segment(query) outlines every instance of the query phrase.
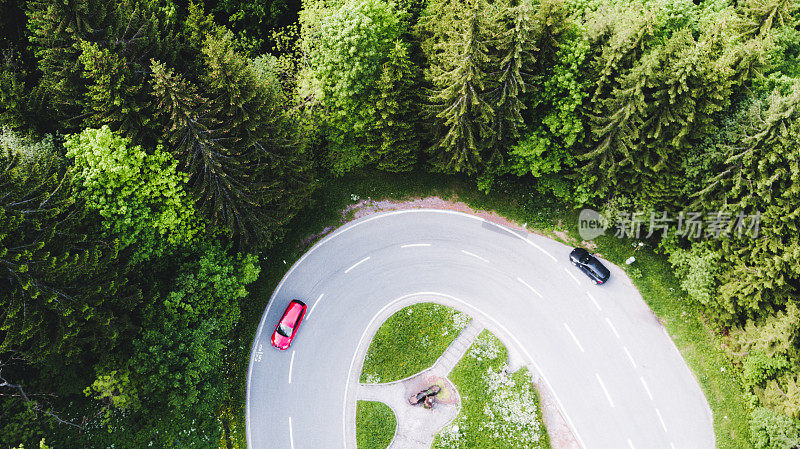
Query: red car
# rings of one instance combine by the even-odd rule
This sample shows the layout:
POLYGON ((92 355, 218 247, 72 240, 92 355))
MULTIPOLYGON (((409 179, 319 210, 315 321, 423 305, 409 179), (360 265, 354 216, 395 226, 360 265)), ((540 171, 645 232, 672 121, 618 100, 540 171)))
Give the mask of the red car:
POLYGON ((290 302, 276 327, 271 339, 272 345, 280 350, 284 350, 289 347, 304 317, 307 308, 306 304, 299 300, 295 299, 290 302))

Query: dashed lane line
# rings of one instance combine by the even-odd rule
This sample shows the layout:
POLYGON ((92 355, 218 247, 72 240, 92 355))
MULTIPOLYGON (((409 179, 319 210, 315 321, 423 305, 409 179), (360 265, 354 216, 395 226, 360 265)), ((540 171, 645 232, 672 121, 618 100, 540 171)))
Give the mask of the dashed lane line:
POLYGON ((566 268, 564 268, 564 270, 578 285, 582 285, 581 284, 578 278, 571 272, 566 268))
POLYGON ((621 338, 617 330, 611 321, 607 316, 606 318, 605 318, 608 325, 611 329, 616 337, 619 339, 621 339, 621 338))
POLYGON ((517 280, 527 287, 529 289, 534 293, 541 298, 543 298, 543 295, 521 278, 517 276, 517 280))
POLYGON ((651 401, 654 400, 653 396, 644 378, 645 377, 640 377, 640 380, 651 401))
POLYGON ((368 256, 353 265, 344 271, 345 274, 348 273, 355 268, 363 263, 367 261, 372 257, 368 256))
POLYGON ((563 323, 563 324, 565 328, 572 338, 580 350, 581 352, 585 352, 584 348, 583 347, 576 336, 567 324, 568 323, 563 323))
POLYGON ((656 413, 661 424, 661 425, 665 432, 667 432, 667 428, 664 420, 658 408, 655 408, 656 413))
POLYGON ((623 348, 630 362, 634 369, 638 368, 637 367, 636 363, 630 352, 626 346, 623 346, 623 348))
POLYGON ((324 293, 322 293, 315 302, 311 308, 306 319, 310 319, 311 315, 324 296, 324 293))
POLYGON ((291 448, 294 449, 293 432, 292 423, 292 419, 290 415, 289 420, 289 436, 291 448))
POLYGON ((598 311, 602 311, 602 309, 599 303, 598 302, 591 293, 587 291, 586 293, 593 303, 598 310, 598 311))
POLYGON ((613 401, 608 391, 599 374, 600 373, 595 373, 596 378, 602 389, 611 407, 614 408, 615 406, 613 401))
POLYGON ((488 263, 489 261, 486 259, 478 255, 465 250, 461 250, 461 252, 465 254, 483 261, 484 262, 488 263))

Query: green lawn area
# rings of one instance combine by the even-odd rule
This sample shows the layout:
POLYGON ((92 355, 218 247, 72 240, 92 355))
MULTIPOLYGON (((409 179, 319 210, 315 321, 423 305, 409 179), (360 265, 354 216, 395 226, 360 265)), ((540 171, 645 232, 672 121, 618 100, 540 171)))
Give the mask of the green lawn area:
POLYGON ((437 435, 432 449, 490 448, 495 449, 550 449, 549 438, 542 420, 538 395, 527 369, 523 368, 514 373, 507 373, 507 350, 496 337, 487 331, 483 331, 449 376, 462 398, 461 410, 457 418, 437 435))
MULTIPOLYGON (((244 429, 244 398, 247 369, 253 335, 272 292, 288 269, 314 242, 309 236, 321 233, 325 228, 341 225, 341 211, 359 198, 386 199, 404 199, 434 195, 447 199, 463 201, 475 209, 492 210, 519 223, 527 223, 529 229, 534 228, 551 237, 560 240, 565 236, 577 237, 577 211, 572 211, 551 196, 539 193, 534 187, 518 182, 502 182, 495 186, 492 194, 487 195, 477 191, 473 182, 461 177, 415 173, 397 175, 370 171, 324 181, 316 193, 314 205, 295 219, 283 240, 269 249, 262 260, 262 273, 246 302, 242 304, 239 351, 231 353, 224 368, 228 371, 230 408, 235 410, 239 424, 229 427, 244 429)), ((646 301, 664 323, 673 339, 697 377, 712 408, 718 449, 752 449, 748 439, 748 406, 738 377, 740 372, 729 361, 721 348, 722 338, 712 332, 710 327, 701 321, 702 313, 693 305, 688 303, 665 257, 645 246, 634 253, 638 260, 631 268, 633 280, 646 301)), ((596 239, 598 251, 607 259, 622 266, 624 259, 633 254, 632 241, 606 237, 596 239)), ((233 447, 245 449, 234 440, 233 447)))
POLYGON ((394 413, 390 407, 381 402, 365 401, 358 401, 357 406, 356 419, 357 423, 356 428, 357 449, 386 449, 391 442, 395 433, 396 423, 396 419, 394 413))
POLYGON ((360 381, 366 383, 378 383, 395 381, 411 376, 433 365, 434 363, 471 319, 468 315, 440 304, 428 303, 419 303, 402 309, 394 314, 381 325, 371 343, 365 358, 360 381))

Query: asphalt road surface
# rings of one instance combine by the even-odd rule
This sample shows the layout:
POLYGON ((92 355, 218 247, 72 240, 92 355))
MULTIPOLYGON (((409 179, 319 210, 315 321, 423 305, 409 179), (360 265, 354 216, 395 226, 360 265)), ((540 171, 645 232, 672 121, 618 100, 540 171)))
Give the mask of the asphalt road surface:
POLYGON ((439 210, 408 210, 372 215, 346 225, 317 243, 290 269, 273 294, 256 333, 249 367, 246 410, 248 447, 252 449, 354 449, 354 387, 369 338, 393 304, 417 300, 434 301, 456 307, 488 323, 487 327, 545 379, 583 449, 711 449, 715 447, 711 413, 698 383, 659 322, 620 268, 606 262, 613 275, 605 285, 596 286, 567 260, 571 248, 547 238, 503 227, 471 215, 439 210), (309 311, 290 349, 281 352, 270 346, 270 336, 287 303, 295 297, 306 302, 309 311))

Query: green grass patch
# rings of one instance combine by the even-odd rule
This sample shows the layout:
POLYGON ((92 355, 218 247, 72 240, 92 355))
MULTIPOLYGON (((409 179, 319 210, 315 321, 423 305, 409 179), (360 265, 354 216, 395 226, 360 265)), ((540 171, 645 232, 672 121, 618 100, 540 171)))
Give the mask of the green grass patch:
POLYGON ((413 375, 433 365, 438 358, 466 326, 470 319, 468 315, 443 305, 431 303, 419 303, 402 309, 394 314, 381 325, 371 343, 365 358, 360 381, 366 383, 378 383, 396 381, 413 375))
POLYGON ((356 436, 358 449, 386 449, 391 442, 394 436, 396 425, 396 418, 392 409, 388 406, 381 402, 367 401, 358 401, 356 415, 356 436))
POLYGON ((514 373, 507 372, 507 350, 496 337, 487 331, 483 331, 456 366, 449 377, 461 395, 461 411, 454 421, 442 430, 436 437, 432 449, 455 449, 478 448, 507 449, 550 449, 549 438, 542 419, 539 398, 527 368, 523 368, 514 373))

